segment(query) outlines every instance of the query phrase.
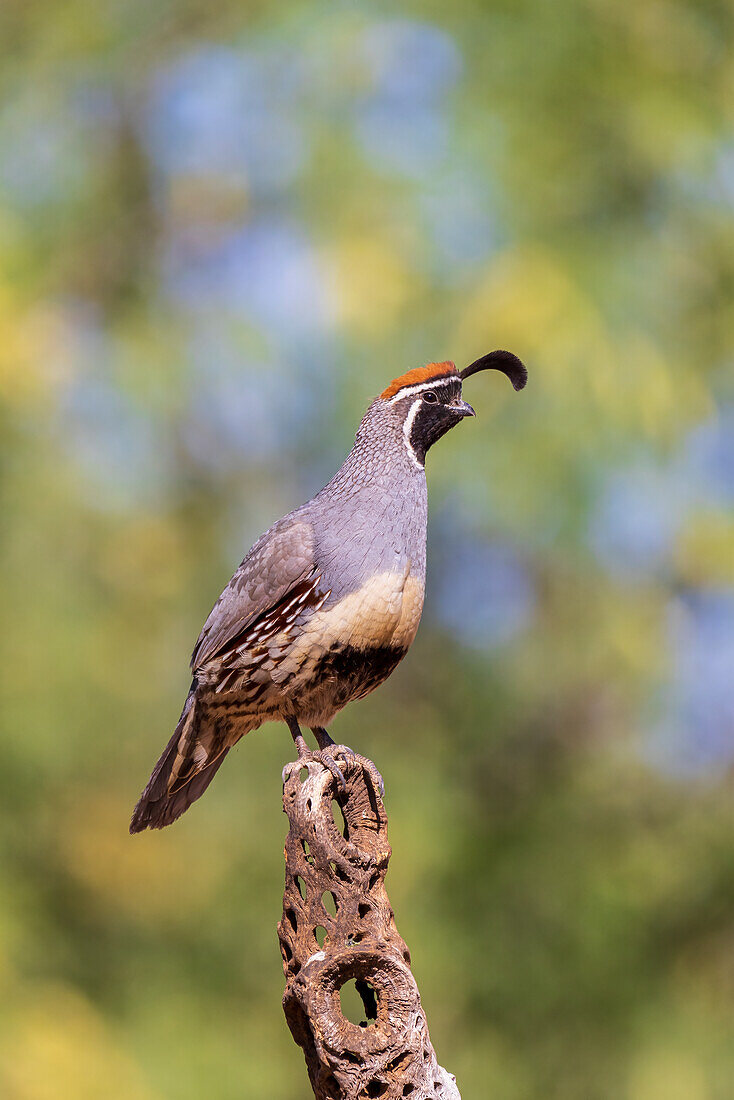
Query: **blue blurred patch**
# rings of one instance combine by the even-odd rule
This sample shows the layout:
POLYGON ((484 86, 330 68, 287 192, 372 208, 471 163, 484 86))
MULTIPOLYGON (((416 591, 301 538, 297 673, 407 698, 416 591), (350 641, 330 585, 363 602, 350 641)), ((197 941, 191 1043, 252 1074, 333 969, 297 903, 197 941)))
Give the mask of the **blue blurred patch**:
POLYGON ((423 216, 424 230, 438 252, 437 275, 466 277, 465 263, 482 263, 502 242, 500 227, 493 215, 491 181, 482 181, 482 185, 467 172, 450 171, 443 174, 433 174, 426 180, 417 197, 418 206, 423 216))
POLYGON ((657 766, 674 775, 704 775, 734 764, 734 591, 725 589, 688 594, 671 602, 669 614, 668 634, 671 656, 670 677, 655 699, 655 717, 646 747, 647 755, 657 766))
POLYGON ((667 469, 641 462, 632 469, 610 472, 604 480, 589 525, 589 541, 599 560, 612 575, 623 578, 641 577, 657 570, 668 561, 675 537, 685 516, 687 496, 667 469))
POLYGON ((701 489, 712 503, 726 505, 734 503, 734 405, 721 405, 717 415, 693 431, 683 446, 683 462, 686 468, 693 472, 701 489))
POLYGON ((57 427, 60 448, 69 456, 78 468, 80 482, 93 506, 103 511, 124 510, 161 503, 170 491, 170 471, 167 465, 168 450, 161 447, 156 421, 122 389, 116 381, 114 363, 117 352, 114 343, 101 328, 79 319, 76 328, 78 374, 74 381, 62 391, 59 401, 57 427))
POLYGON ((597 557, 610 574, 621 579, 640 579, 669 565, 676 538, 695 507, 727 507, 734 499, 734 408, 725 406, 718 416, 695 428, 681 443, 676 453, 667 462, 646 456, 628 469, 607 471, 603 476, 588 527, 588 540, 597 557))
POLYGON ((451 37, 435 26, 425 23, 394 20, 374 24, 363 33, 360 53, 368 67, 372 81, 372 88, 357 104, 355 110, 355 131, 366 155, 387 169, 411 176, 419 176, 437 166, 445 157, 449 148, 450 127, 445 113, 447 93, 460 76, 461 60, 457 46, 451 37))
POLYGON ((227 329, 220 324, 201 320, 196 323, 190 347, 192 380, 185 438, 189 452, 202 466, 219 471, 242 469, 247 463, 269 465, 276 459, 296 453, 306 431, 310 432, 318 411, 319 390, 316 382, 296 363, 287 367, 281 362, 264 362, 244 353, 227 329))
POLYGON ((297 112, 301 85, 296 51, 273 50, 256 53, 210 45, 201 47, 184 56, 159 75, 152 88, 144 135, 151 161, 163 175, 244 175, 249 188, 266 192, 292 182, 301 172, 309 152, 308 136, 298 121, 297 112))
POLYGON ((435 554, 429 554, 429 588, 432 596, 427 606, 429 614, 466 646, 481 649, 503 645, 528 628, 534 615, 536 596, 531 574, 512 547, 502 543, 487 541, 471 534, 450 533, 443 524, 436 523, 435 554))
POLYGON ((302 229, 287 221, 276 218, 262 218, 240 226, 229 232, 190 242, 180 238, 171 240, 163 257, 163 281, 168 294, 176 303, 189 309, 216 308, 229 310, 267 328, 275 342, 314 333, 330 325, 332 318, 330 302, 316 253, 302 229))

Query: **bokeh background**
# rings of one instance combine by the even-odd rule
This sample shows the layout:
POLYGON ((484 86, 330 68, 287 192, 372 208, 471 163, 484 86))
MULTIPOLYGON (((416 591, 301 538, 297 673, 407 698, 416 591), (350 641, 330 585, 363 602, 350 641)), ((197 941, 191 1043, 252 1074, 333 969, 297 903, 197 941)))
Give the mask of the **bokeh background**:
POLYGON ((276 933, 283 877, 280 769, 293 753, 287 729, 270 725, 246 739, 198 805, 168 832, 128 837, 129 812, 175 722, 188 685, 188 657, 202 621, 236 563, 268 523, 318 490, 346 454, 365 406, 392 376, 436 358, 465 362, 507 345, 529 364, 530 385, 518 396, 500 375, 481 375, 467 387, 479 414, 429 455, 430 567, 425 621, 409 658, 383 690, 339 716, 331 732, 374 758, 385 776, 394 852, 387 886, 410 948, 440 1061, 457 1075, 465 1100, 730 1100, 734 1093, 734 182, 734 9, 728 0, 507 0, 385 4, 163 0, 4 0, 0 12, 1 767, 0 780, 0 1094, 7 1100, 296 1100, 309 1094, 304 1067, 281 1014, 282 975, 276 933))

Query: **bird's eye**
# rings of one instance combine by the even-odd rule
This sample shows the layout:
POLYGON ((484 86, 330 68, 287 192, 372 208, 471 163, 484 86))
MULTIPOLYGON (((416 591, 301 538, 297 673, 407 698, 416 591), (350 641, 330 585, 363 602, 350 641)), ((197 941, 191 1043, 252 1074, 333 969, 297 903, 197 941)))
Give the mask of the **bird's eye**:
POLYGON ((438 398, 436 393, 432 391, 427 391, 423 396, 424 401, 428 403, 438 403, 438 398))

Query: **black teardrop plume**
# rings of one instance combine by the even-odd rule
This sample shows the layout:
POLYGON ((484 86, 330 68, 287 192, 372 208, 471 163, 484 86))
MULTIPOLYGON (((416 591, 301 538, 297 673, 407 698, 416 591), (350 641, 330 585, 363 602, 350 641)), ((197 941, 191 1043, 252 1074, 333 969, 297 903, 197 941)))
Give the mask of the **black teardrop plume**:
POLYGON ((511 352, 499 349, 482 356, 459 373, 463 381, 474 374, 484 370, 493 369, 499 370, 509 378, 515 390, 519 391, 525 387, 527 380, 527 371, 521 360, 511 352))

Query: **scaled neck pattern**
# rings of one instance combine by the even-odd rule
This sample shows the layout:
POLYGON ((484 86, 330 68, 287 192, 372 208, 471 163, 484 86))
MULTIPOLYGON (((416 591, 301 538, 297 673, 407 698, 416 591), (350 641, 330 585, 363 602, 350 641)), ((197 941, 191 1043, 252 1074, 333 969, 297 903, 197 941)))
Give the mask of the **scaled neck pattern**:
POLYGON ((417 411, 418 401, 406 419, 397 419, 394 411, 378 400, 371 405, 361 423, 352 448, 342 465, 322 492, 336 499, 359 494, 375 494, 381 497, 406 491, 425 490, 425 469, 410 444, 410 428, 417 411))

